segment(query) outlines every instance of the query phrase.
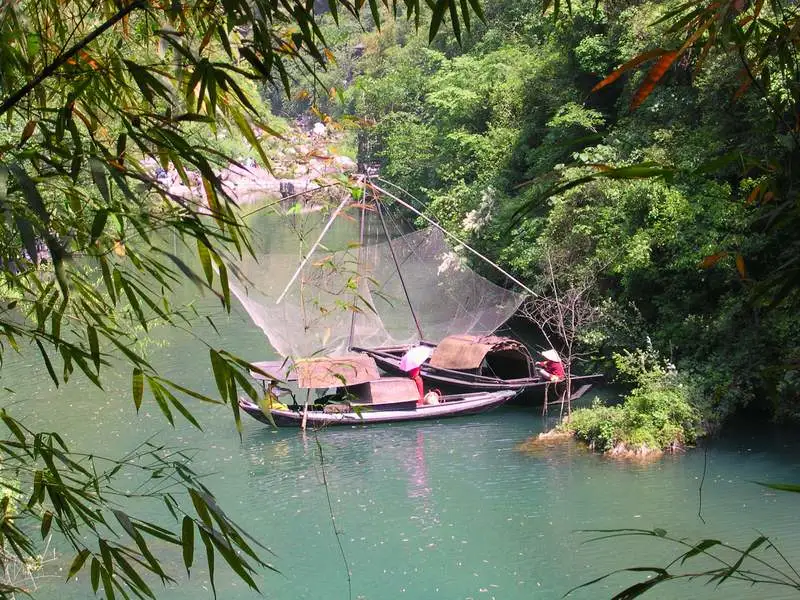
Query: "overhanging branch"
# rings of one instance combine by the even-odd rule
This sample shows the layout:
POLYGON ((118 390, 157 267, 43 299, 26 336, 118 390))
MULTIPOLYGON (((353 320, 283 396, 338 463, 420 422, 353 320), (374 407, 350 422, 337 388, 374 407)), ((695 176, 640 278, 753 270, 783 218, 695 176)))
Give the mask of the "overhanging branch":
POLYGON ((146 7, 146 0, 138 0, 123 8, 93 31, 57 57, 34 78, 4 100, 0 105, 0 117, 12 108, 21 100, 46 79, 52 75, 85 47, 122 19, 134 11, 146 7))

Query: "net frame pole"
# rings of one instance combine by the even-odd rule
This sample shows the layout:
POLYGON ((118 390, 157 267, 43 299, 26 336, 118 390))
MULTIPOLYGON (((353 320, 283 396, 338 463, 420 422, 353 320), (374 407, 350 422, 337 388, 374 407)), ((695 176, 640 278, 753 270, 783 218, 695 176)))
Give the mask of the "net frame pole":
POLYGON ((338 206, 333 213, 315 242, 304 259, 303 259, 292 277, 277 300, 276 299, 276 304, 280 304, 283 299, 313 254, 332 225, 335 219, 350 199, 347 195, 338 206))
POLYGON ((353 347, 354 336, 355 332, 355 324, 357 312, 356 309, 356 304, 358 300, 358 287, 360 280, 363 255, 365 220, 366 200, 366 185, 362 186, 362 191, 359 231, 359 246, 357 255, 356 272, 356 287, 354 293, 353 305, 348 342, 348 350, 353 347))
MULTIPOLYGON (((465 242, 445 229, 435 221, 430 218, 400 198, 375 184, 370 182, 371 187, 383 194, 394 200, 417 215, 465 248, 473 254, 494 268, 534 297, 540 296, 496 263, 470 246, 465 242)), ((376 200, 376 204, 381 205, 376 200)))
POLYGON ((400 268, 383 214, 380 201, 377 197, 374 197, 377 212, 385 235, 392 259, 408 305, 421 341, 425 339, 419 321, 415 312, 400 268))

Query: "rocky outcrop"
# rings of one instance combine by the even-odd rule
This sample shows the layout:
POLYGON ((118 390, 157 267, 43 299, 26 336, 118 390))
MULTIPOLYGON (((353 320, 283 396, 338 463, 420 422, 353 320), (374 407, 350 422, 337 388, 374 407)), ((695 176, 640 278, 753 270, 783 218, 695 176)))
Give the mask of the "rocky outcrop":
MULTIPOLYGON (((303 194, 325 187, 356 171, 356 162, 349 157, 337 154, 329 149, 335 139, 314 133, 307 134, 299 131, 293 131, 292 135, 288 135, 286 144, 273 159, 268 168, 258 164, 251 158, 241 159, 218 172, 224 189, 237 204, 242 205, 272 199, 276 200, 285 199, 303 202, 303 194)), ((187 170, 188 187, 174 168, 165 169, 150 159, 145 165, 159 184, 171 196, 205 203, 205 193, 199 173, 187 170)))

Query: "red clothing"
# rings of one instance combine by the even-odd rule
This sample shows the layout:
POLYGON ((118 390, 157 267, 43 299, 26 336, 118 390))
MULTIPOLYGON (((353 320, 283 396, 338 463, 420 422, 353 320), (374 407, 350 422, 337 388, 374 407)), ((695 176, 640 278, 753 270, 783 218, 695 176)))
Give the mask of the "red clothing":
POLYGON ((421 367, 417 367, 408 371, 408 375, 415 381, 419 394, 419 402, 422 403, 424 398, 424 389, 423 382, 422 378, 420 374, 421 367))
POLYGON ((565 379, 565 373, 564 368, 562 363, 548 360, 544 360, 546 361, 537 362, 536 365, 542 367, 551 377, 551 382, 555 376, 555 381, 559 381, 565 379))

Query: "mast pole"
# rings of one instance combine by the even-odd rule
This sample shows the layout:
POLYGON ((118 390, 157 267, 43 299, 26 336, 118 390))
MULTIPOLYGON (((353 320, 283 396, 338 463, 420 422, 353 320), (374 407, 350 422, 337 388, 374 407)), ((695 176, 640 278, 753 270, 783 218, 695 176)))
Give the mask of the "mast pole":
POLYGON ((380 202, 375 196, 375 204, 388 245, 405 297, 410 310, 417 330, 419 335, 420 341, 424 340, 424 335, 410 299, 408 292, 391 240, 384 218, 380 202))
POLYGON ((360 280, 364 241, 365 220, 366 198, 366 179, 363 184, 362 191, 360 218, 359 245, 357 256, 356 273, 356 288, 354 292, 354 296, 351 319, 348 344, 348 350, 353 346, 355 330, 355 322, 357 313, 355 305, 358 299, 358 287, 360 280))

